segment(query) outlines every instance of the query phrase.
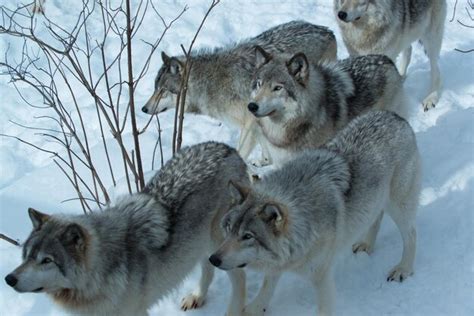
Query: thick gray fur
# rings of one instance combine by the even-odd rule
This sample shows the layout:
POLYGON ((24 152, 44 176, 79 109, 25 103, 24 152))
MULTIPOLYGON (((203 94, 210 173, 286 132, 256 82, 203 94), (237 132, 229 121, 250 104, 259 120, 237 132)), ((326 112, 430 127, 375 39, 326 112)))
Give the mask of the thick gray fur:
POLYGON ((429 94, 422 102, 425 111, 435 106, 439 99, 441 92, 441 78, 438 63, 443 36, 446 16, 446 0, 334 0, 334 8, 336 19, 341 30, 343 40, 348 50, 350 55, 384 54, 395 60, 400 53, 402 53, 399 65, 400 73, 405 76, 410 62, 412 50, 411 45, 415 41, 420 40, 430 61, 431 73, 431 85, 429 94))
POLYGON ((373 111, 354 119, 328 143, 320 149, 306 151, 254 184, 251 188, 237 187, 242 197, 242 202, 228 212, 222 221, 223 229, 228 233, 224 242, 211 258, 219 264, 219 268, 226 270, 245 265, 265 271, 266 275, 261 289, 255 300, 246 307, 245 315, 261 315, 269 308, 268 304, 282 271, 293 271, 301 274, 313 282, 317 292, 318 315, 334 315, 335 287, 332 274, 336 256, 352 246, 354 252, 363 251, 372 252, 383 211, 393 219, 400 231, 403 241, 403 253, 401 261, 389 273, 388 280, 402 281, 413 273, 416 242, 415 218, 420 189, 420 159, 413 130, 405 120, 392 112, 373 111))
MULTIPOLYGON (((335 60, 337 51, 335 36, 328 28, 311 24, 303 21, 292 21, 272 28, 255 37, 227 47, 213 50, 199 50, 192 52, 191 57, 192 64, 186 97, 185 111, 207 115, 241 128, 241 133, 238 150, 245 160, 255 146, 257 139, 254 129, 254 117, 246 110, 250 97, 252 77, 255 70, 255 47, 260 46, 272 53, 279 54, 283 52, 291 54, 302 52, 306 53, 309 59, 314 62, 331 60, 335 60)), ((176 106, 176 94, 179 90, 185 60, 184 56, 169 57, 163 54, 163 64, 155 80, 155 90, 153 95, 143 108, 144 112, 152 114, 161 112, 176 106)))
POLYGON ((260 83, 253 85, 252 101, 258 109, 252 113, 258 117, 258 123, 269 148, 272 159, 277 163, 283 162, 304 149, 315 148, 323 144, 355 117, 369 110, 391 110, 405 117, 406 107, 403 89, 403 80, 390 58, 383 55, 372 55, 353 57, 334 63, 313 63, 304 61, 304 55, 299 54, 291 57, 272 57, 258 69, 254 79, 260 83), (293 73, 293 67, 307 67, 299 70, 307 75, 302 79, 299 73, 293 73), (275 91, 275 84, 282 87, 279 91, 275 91))
MULTIPOLYGON (((102 211, 98 211, 85 215, 46 215, 34 210, 29 210, 34 229, 24 246, 24 262, 10 274, 18 281, 12 286, 19 292, 45 292, 72 314, 97 315, 146 315, 148 309, 160 299, 177 287, 197 263, 203 262, 203 280, 198 291, 185 298, 182 303, 182 309, 199 307, 203 302, 213 275, 211 265, 206 261, 209 255, 223 239, 219 226, 220 219, 230 206, 231 200, 227 187, 231 178, 248 183, 247 167, 235 150, 224 144, 211 142, 182 149, 147 185, 144 192, 128 196, 102 211), (44 264, 44 258, 50 258, 53 262, 44 264)), ((229 274, 233 288, 233 297, 228 310, 228 315, 238 315, 244 306, 245 276, 241 270, 229 274)))

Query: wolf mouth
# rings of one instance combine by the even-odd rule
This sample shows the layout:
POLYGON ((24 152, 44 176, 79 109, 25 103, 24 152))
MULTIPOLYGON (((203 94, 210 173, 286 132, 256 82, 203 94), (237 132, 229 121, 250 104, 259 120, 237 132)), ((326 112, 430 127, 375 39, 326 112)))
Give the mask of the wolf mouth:
POLYGON ((44 288, 42 287, 38 288, 34 290, 32 291, 36 293, 43 291, 44 288))

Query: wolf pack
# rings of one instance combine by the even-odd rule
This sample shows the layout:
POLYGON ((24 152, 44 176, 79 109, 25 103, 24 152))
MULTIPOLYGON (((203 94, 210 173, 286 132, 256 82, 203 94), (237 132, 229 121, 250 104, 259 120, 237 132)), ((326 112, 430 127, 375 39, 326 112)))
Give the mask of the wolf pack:
MULTIPOLYGON (((401 258, 387 274, 387 281, 401 282, 413 274, 416 249, 416 218, 421 182, 421 163, 415 135, 407 120, 410 112, 403 88, 414 41, 422 43, 431 66, 431 87, 421 104, 425 112, 438 103, 441 92, 441 81, 438 63, 446 14, 446 0, 334 0, 334 13, 350 58, 337 60, 337 40, 329 28, 302 21, 293 21, 276 26, 255 37, 221 48, 194 51, 189 57, 191 65, 184 111, 209 116, 240 128, 240 138, 236 149, 219 142, 207 142, 183 148, 151 178, 143 191, 122 198, 103 210, 84 215, 50 215, 31 208, 27 211, 34 228, 23 246, 23 263, 4 278, 18 292, 44 292, 71 314, 98 315, 147 315, 149 308, 180 285, 198 263, 201 267, 201 277, 196 289, 181 301, 181 310, 197 309, 204 304, 216 267, 227 272, 231 289, 226 315, 271 315, 274 308, 269 304, 283 272, 299 273, 314 286, 317 315, 337 315, 334 269, 339 257, 350 251, 372 253, 383 215, 388 214, 398 228, 403 244, 401 258), (246 268, 261 271, 264 276, 259 292, 251 302, 247 302, 246 268), (273 164, 261 177, 253 177, 250 169, 273 164), (249 161, 250 155, 258 145, 262 156, 255 161, 249 161), (393 63, 400 54, 398 67, 393 63)), ((185 64, 185 56, 168 56, 164 51, 153 94, 141 110, 152 115, 175 108, 185 64)))

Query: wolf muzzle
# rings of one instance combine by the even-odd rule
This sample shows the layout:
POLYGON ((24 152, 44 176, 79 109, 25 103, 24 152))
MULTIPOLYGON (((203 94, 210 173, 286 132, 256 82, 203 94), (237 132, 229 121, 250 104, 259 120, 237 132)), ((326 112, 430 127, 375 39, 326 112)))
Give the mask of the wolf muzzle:
POLYGON ((216 267, 218 267, 222 264, 222 260, 217 256, 215 255, 211 255, 209 258, 210 263, 216 267))
POLYGON ((9 286, 13 287, 17 284, 18 280, 13 274, 9 274, 5 277, 5 281, 9 286))

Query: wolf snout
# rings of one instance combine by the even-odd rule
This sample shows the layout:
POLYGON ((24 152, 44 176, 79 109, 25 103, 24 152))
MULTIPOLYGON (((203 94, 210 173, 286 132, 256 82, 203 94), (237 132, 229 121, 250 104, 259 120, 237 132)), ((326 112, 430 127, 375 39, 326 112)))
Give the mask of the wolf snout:
POLYGON ((211 255, 209 258, 210 263, 216 267, 218 267, 222 264, 222 260, 217 256, 215 255, 211 255))
POLYGON ((248 104, 248 110, 253 113, 256 113, 258 111, 259 107, 257 103, 252 102, 248 104))
POLYGON ((339 11, 338 14, 338 18, 343 21, 346 21, 347 17, 347 13, 343 11, 339 11))
POLYGON ((17 284, 18 280, 13 274, 9 274, 5 277, 5 281, 9 286, 13 287, 17 284))
POLYGON ((141 110, 143 111, 141 112, 148 113, 148 108, 145 106, 143 106, 141 110))

